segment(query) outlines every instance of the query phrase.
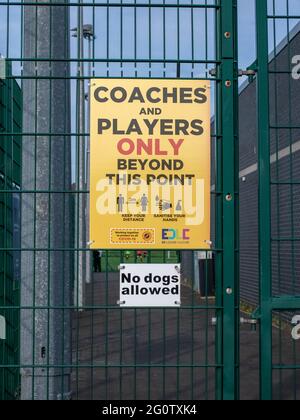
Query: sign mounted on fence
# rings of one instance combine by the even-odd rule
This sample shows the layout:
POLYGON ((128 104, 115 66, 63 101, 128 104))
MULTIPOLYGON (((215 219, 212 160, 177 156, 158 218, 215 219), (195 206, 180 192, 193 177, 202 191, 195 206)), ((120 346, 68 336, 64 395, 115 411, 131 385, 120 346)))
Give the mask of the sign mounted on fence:
POLYGON ((92 249, 117 249, 121 248, 142 249, 209 249, 210 243, 210 81, 167 79, 92 79, 91 84, 91 119, 90 124, 91 148, 90 201, 90 241, 92 249))
POLYGON ((120 270, 120 298, 119 305, 122 307, 180 307, 180 264, 124 264, 120 270))

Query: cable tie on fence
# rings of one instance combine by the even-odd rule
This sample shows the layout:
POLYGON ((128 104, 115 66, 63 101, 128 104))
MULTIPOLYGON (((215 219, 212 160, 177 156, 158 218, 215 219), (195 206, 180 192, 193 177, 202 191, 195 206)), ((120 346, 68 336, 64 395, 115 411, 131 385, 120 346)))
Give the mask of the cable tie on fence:
POLYGON ((117 303, 119 305, 123 305, 127 302, 126 301, 122 301, 118 300, 117 303))

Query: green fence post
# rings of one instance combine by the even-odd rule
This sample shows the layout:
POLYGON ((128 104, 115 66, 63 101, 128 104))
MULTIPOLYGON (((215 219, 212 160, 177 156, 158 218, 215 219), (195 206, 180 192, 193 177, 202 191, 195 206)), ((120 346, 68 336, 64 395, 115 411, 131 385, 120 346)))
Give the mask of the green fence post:
POLYGON ((272 322, 271 299, 272 290, 271 281, 271 206, 270 164, 269 111, 269 89, 268 66, 268 29, 267 6, 267 0, 256 0, 257 50, 258 76, 257 74, 257 104, 258 136, 258 158, 259 180, 259 230, 260 252, 260 294, 261 316, 260 341, 260 364, 261 400, 272 400, 272 322))
MULTIPOLYGON (((216 140, 215 145, 215 163, 216 161, 215 175, 215 246, 217 250, 215 258, 216 305, 221 308, 223 304, 223 254, 221 250, 222 248, 223 237, 222 230, 223 204, 222 195, 220 192, 222 189, 222 138, 221 134, 222 130, 221 105, 221 99, 222 99, 220 82, 216 82, 216 87, 215 98, 216 108, 215 112, 216 116, 215 125, 216 140)), ((215 340, 216 354, 216 364, 222 366, 223 358, 223 309, 216 310, 216 317, 217 321, 216 326, 215 340)), ((216 45, 217 59, 221 61, 221 46, 222 42, 221 31, 221 12, 219 7, 216 11, 215 25, 217 34, 216 39, 216 45)), ((215 396, 216 400, 222 400, 223 394, 223 367, 216 369, 215 381, 216 385, 215 396)), ((219 80, 221 77, 221 69, 218 65, 216 75, 219 80)))
POLYGON ((223 140, 222 160, 223 196, 223 304, 224 308, 223 323, 223 400, 233 400, 238 397, 237 374, 238 354, 237 349, 238 329, 237 316, 238 312, 237 263, 237 219, 238 215, 237 206, 238 200, 236 180, 237 176, 236 153, 237 143, 236 139, 237 131, 236 104, 237 106, 236 49, 236 30, 237 12, 235 0, 226 0, 221 2, 221 28, 219 28, 221 40, 221 84, 221 116, 223 140))

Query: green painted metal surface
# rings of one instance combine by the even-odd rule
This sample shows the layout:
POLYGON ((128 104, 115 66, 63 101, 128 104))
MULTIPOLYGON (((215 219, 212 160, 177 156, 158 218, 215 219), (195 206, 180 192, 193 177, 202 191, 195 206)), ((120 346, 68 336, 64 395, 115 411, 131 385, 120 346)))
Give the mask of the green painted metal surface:
POLYGON ((270 177, 270 152, 269 129, 269 93, 268 70, 269 61, 268 58, 268 37, 267 4, 266 0, 262 2, 256 1, 257 23, 257 62, 258 72, 257 81, 258 103, 257 109, 258 115, 258 134, 259 156, 259 227, 260 253, 260 293, 261 299, 260 303, 261 307, 261 338, 260 342, 261 346, 260 354, 261 388, 261 398, 267 400, 271 399, 272 393, 272 315, 270 306, 271 288, 271 204, 270 177))
POLYGON ((238 281, 237 261, 238 239, 237 223, 238 213, 238 186, 237 179, 238 173, 237 106, 237 44, 236 1, 231 1, 221 2, 222 70, 221 86, 222 103, 221 107, 222 123, 222 154, 223 158, 222 175, 223 222, 222 226, 223 234, 223 303, 224 307, 223 322, 223 358, 224 367, 223 380, 223 399, 228 400, 236 399, 238 395, 238 377, 237 373, 238 357, 238 327, 237 320, 239 316, 238 281))

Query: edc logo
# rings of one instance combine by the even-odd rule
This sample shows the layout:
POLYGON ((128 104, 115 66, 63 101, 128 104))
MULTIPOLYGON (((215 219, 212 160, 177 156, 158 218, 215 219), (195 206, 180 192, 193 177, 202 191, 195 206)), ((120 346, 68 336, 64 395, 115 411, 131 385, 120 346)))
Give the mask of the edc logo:
POLYGON ((189 236, 190 230, 191 229, 184 229, 181 231, 177 229, 173 229, 169 228, 170 229, 163 229, 162 232, 162 239, 165 240, 169 241, 180 240, 189 240, 190 238, 190 234, 189 236))

